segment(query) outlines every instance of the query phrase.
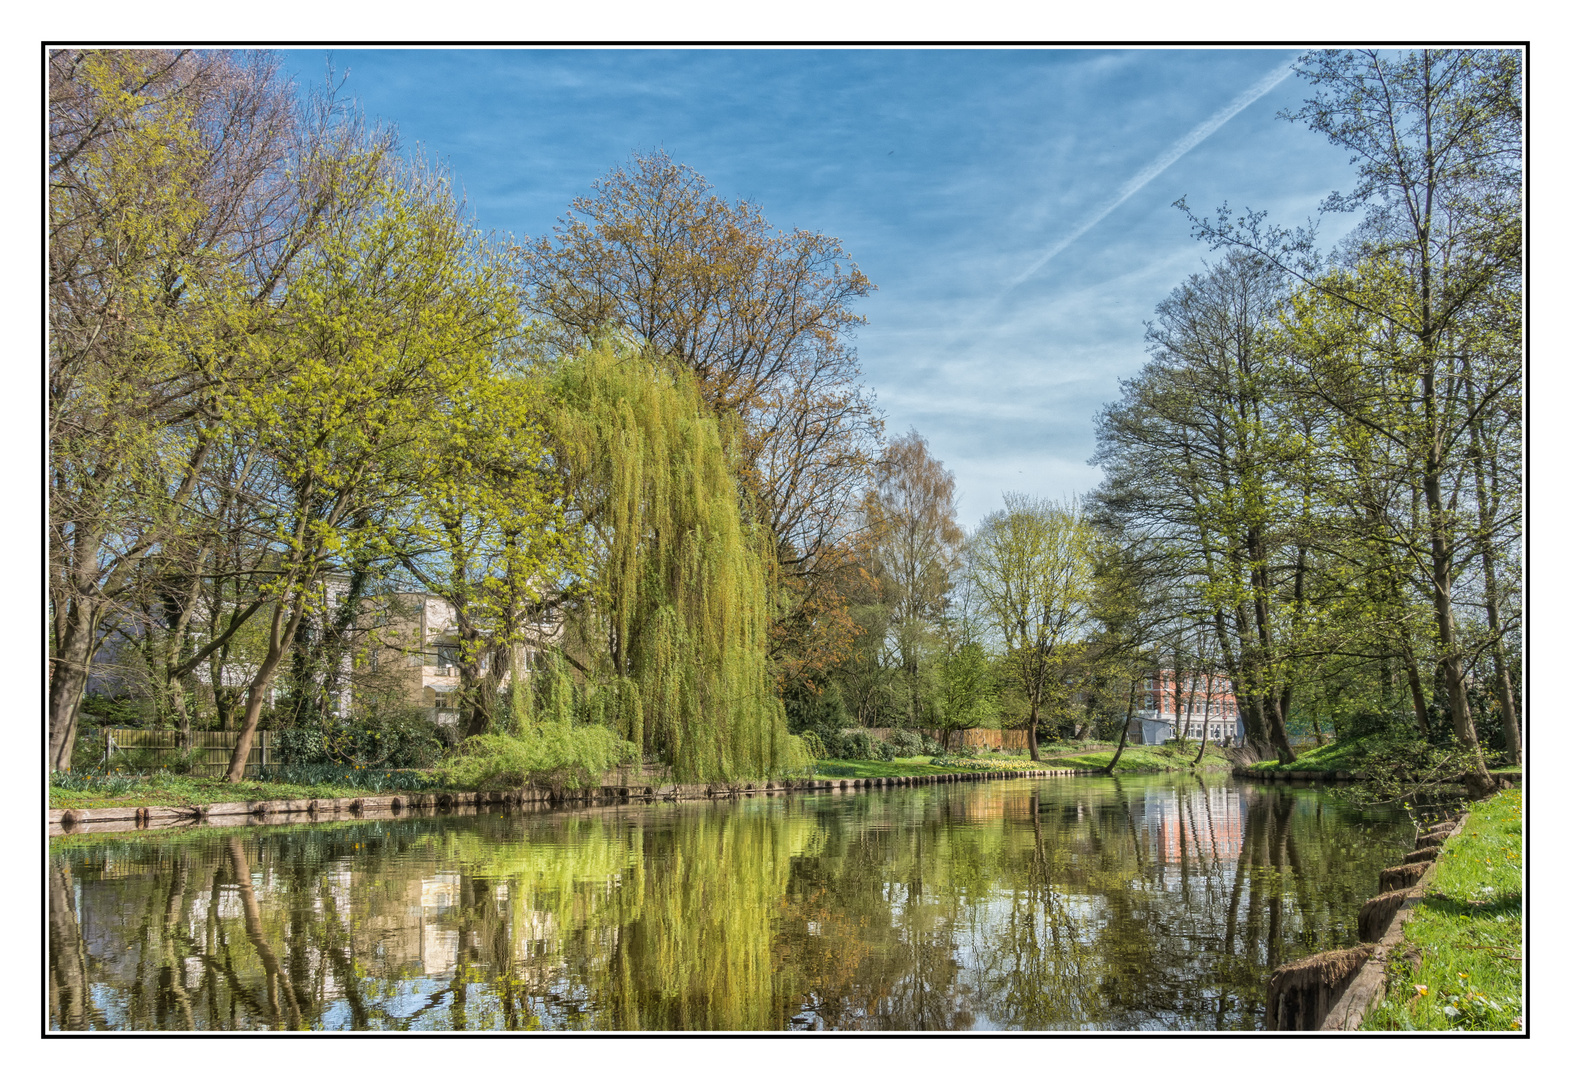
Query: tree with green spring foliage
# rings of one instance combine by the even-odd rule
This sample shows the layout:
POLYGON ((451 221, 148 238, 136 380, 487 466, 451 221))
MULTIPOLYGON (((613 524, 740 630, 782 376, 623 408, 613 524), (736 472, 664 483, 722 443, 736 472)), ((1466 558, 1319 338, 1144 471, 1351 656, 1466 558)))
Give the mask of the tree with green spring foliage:
POLYGON ((778 775, 806 763, 799 740, 789 734, 767 657, 776 576, 768 530, 742 517, 729 436, 706 406, 692 374, 645 356, 623 355, 606 344, 558 365, 551 390, 558 403, 553 434, 567 499, 585 526, 590 565, 581 602, 571 606, 567 650, 584 654, 581 667, 591 682, 618 686, 616 706, 605 710, 628 740, 667 763, 681 781, 730 780, 778 775))

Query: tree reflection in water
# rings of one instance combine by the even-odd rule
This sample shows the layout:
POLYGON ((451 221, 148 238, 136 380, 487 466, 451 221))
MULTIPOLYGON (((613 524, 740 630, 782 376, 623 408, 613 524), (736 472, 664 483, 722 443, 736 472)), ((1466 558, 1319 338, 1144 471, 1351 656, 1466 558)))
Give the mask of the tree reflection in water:
POLYGON ((1356 941, 1356 911, 1407 836, 1400 821, 1352 813, 1316 789, 1242 787, 1228 780, 1163 777, 970 784, 835 796, 189 832, 58 839, 51 855, 49 1006, 52 1027, 67 1029, 375 1029, 866 1030, 1255 1028, 1262 1020, 1264 976, 1274 964, 1356 941))

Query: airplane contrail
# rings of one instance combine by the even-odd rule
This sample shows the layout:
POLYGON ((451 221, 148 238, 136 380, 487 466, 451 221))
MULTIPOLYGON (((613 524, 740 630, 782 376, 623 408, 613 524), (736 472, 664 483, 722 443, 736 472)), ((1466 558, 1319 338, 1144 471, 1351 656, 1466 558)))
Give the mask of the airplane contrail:
POLYGON ((1115 209, 1212 134, 1233 117, 1276 86, 1291 74, 1294 61, 1288 61, 1261 78, 1171 146, 1123 185, 1114 196, 1101 205, 1069 234, 1055 243, 1023 272, 1013 279, 1000 295, 1000 299, 1028 279, 1102 220, 1115 209))

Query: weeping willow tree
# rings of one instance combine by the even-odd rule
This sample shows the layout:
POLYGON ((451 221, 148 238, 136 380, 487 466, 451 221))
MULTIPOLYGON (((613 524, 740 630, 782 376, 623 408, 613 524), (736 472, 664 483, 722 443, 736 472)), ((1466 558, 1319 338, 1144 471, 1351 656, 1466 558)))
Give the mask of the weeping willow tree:
POLYGON ((745 521, 724 432, 706 406, 691 374, 603 345, 561 365, 555 374, 557 453, 591 546, 592 580, 572 630, 591 656, 586 669, 598 685, 596 714, 616 723, 624 737, 670 765, 676 778, 685 782, 770 777, 806 763, 799 741, 788 733, 767 658, 773 549, 762 529, 745 521))

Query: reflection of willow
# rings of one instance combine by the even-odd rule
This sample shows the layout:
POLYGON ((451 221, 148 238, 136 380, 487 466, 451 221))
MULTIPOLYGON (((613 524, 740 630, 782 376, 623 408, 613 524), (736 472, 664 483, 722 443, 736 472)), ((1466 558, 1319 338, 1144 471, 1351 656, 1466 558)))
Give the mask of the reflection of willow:
POLYGON ((133 874, 100 878, 89 887, 100 912, 130 911, 112 971, 96 973, 74 912, 68 866, 57 861, 51 898, 51 1017, 59 1027, 106 1026, 91 1005, 95 977, 126 1007, 109 1025, 131 1028, 289 1028, 320 1024, 329 1005, 337 1008, 333 1025, 366 1028, 526 1029, 540 1026, 749 1030, 781 1026, 786 1014, 775 988, 773 933, 793 858, 807 848, 815 826, 804 817, 750 813, 727 807, 682 807, 647 828, 640 820, 588 815, 527 820, 522 839, 500 818, 438 832, 411 822, 353 831, 334 845, 306 832, 187 845, 172 862, 155 841, 114 849, 150 862, 133 874), (426 929, 457 936, 457 955, 441 979, 422 978, 426 929), (457 879, 455 903, 438 911, 410 907, 425 882, 444 874, 457 879))
POLYGON ((553 1026, 588 1026, 629 1030, 759 1029, 780 1026, 783 1007, 777 1000, 771 942, 792 859, 807 847, 814 826, 807 819, 721 807, 683 807, 647 825, 642 819, 587 816, 531 831, 530 842, 477 850, 473 876, 493 898, 505 884, 506 903, 462 908, 476 912, 488 982, 501 1012, 523 1015, 533 1006, 553 1026))

